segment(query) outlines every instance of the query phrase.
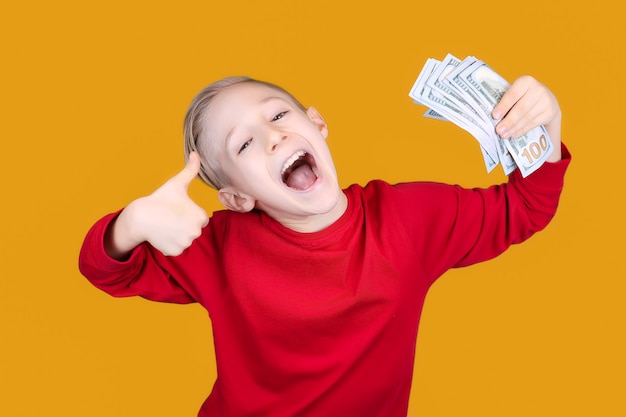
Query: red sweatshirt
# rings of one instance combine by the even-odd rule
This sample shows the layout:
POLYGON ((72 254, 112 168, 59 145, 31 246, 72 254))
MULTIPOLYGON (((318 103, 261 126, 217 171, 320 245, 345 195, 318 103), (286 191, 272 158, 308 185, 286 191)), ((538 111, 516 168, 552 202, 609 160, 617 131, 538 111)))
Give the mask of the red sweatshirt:
POLYGON ((423 182, 392 185, 376 180, 364 187, 354 185, 345 190, 350 205, 338 222, 319 232, 304 234, 287 229, 262 212, 239 213, 228 211, 216 212, 201 236, 179 257, 166 257, 146 243, 136 248, 128 260, 120 263, 108 257, 103 247, 104 232, 116 214, 105 216, 90 229, 80 253, 80 270, 95 286, 117 297, 138 295, 152 300, 179 303, 199 302, 208 310, 213 326, 218 376, 212 392, 198 414, 202 417, 272 416, 327 417, 406 417, 411 384, 417 331, 422 306, 429 286, 449 268, 459 267, 490 259, 545 227, 556 211, 569 156, 564 147, 564 161, 546 165, 525 179, 514 171, 507 184, 483 189, 466 189, 456 186, 423 182))

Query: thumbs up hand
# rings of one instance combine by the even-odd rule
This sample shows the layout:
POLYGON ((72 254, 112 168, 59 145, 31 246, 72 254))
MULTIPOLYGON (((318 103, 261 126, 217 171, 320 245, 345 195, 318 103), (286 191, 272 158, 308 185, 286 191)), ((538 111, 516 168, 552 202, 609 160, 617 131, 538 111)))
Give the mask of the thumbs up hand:
POLYGON ((110 256, 121 259, 136 246, 143 242, 147 241, 166 256, 176 256, 183 252, 195 239, 201 235, 202 229, 208 224, 209 220, 207 213, 188 196, 188 188, 192 180, 197 176, 200 169, 200 159, 198 153, 192 152, 186 165, 180 172, 171 178, 151 194, 133 201, 122 211, 105 239, 105 247, 110 256))

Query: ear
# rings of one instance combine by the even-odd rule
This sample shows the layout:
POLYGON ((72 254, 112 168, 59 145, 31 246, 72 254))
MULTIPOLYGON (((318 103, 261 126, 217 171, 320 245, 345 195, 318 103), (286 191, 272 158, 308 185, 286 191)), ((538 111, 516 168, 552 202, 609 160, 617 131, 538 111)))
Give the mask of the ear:
POLYGON ((255 206, 257 200, 246 194, 242 193, 232 186, 227 186, 222 188, 218 192, 218 199, 227 209, 238 212, 250 212, 255 206))
POLYGON ((311 106, 306 111, 308 117, 316 126, 321 133, 325 140, 328 136, 328 129, 327 125, 325 121, 319 112, 315 108, 311 106))

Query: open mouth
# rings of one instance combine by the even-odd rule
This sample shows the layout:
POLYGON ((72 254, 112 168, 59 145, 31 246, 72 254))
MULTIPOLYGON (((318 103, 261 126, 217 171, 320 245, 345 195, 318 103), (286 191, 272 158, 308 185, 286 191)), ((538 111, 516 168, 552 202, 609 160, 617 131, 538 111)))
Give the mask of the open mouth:
POLYGON ((316 182, 319 172, 312 155, 304 151, 298 151, 289 158, 285 163, 281 171, 282 181, 290 188, 301 191, 309 188, 316 182))

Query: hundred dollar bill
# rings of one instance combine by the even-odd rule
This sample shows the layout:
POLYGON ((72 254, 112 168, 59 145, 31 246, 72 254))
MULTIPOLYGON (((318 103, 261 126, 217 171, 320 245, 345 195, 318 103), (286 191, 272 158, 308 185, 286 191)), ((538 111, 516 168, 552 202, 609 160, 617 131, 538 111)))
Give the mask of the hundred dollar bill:
POLYGON ((442 62, 431 58, 427 61, 414 84, 409 94, 413 98, 416 103, 429 107, 428 114, 435 118, 440 115, 446 119, 451 121, 474 136, 479 142, 487 171, 490 172, 498 163, 498 159, 493 157, 491 153, 486 149, 485 145, 492 150, 491 141, 488 134, 481 125, 472 118, 471 113, 467 106, 460 103, 456 103, 448 97, 428 85, 428 81, 436 69, 442 62))
MULTIPOLYGON (((444 116, 429 108, 424 112, 423 116, 425 117, 443 121, 447 121, 447 120, 444 116)), ((415 102, 416 104, 420 104, 421 103, 415 102)))
POLYGON ((496 122, 491 115, 493 108, 489 103, 482 100, 480 96, 465 79, 460 76, 465 70, 480 60, 472 56, 468 56, 444 79, 452 88, 456 89, 469 103, 481 109, 481 113, 486 117, 484 119, 490 127, 490 131, 492 139, 498 153, 498 158, 502 165, 505 175, 508 175, 516 169, 517 165, 509 150, 506 145, 505 141, 496 133, 495 128, 496 122))
MULTIPOLYGON (((510 154, 519 168, 523 177, 529 175, 541 166, 554 149, 548 134, 544 126, 538 126, 522 136, 503 141, 510 154)), ((454 75, 475 92, 479 99, 489 111, 489 116, 495 106, 500 100, 510 85, 506 80, 481 61, 477 60, 454 75)), ((492 119, 493 126, 497 125, 498 121, 492 119)))
POLYGON ((498 160, 499 156, 494 142, 491 138, 494 130, 486 115, 481 109, 466 100, 462 93, 452 86, 444 81, 453 70, 463 62, 451 54, 448 54, 436 67, 426 81, 426 85, 437 91, 445 97, 449 102, 449 106, 455 107, 459 113, 464 115, 467 120, 483 131, 485 140, 480 142, 485 151, 490 155, 492 160, 498 160))

